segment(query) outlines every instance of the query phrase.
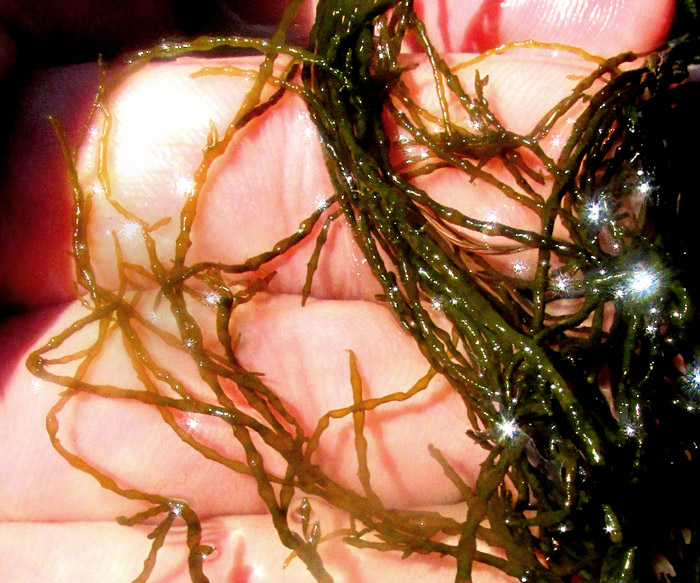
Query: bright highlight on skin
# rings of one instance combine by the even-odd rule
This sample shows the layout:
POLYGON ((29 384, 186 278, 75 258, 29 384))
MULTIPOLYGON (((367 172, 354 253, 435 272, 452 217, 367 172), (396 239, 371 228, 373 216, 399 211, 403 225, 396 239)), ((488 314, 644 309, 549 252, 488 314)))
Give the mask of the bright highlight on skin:
POLYGON ((200 421, 197 417, 193 415, 189 415, 187 418, 185 423, 188 428, 193 431, 197 429, 200 425, 200 421))
POLYGON ((126 221, 122 226, 119 233, 124 239, 132 240, 140 237, 142 233, 141 226, 137 222, 133 221, 126 221))
POLYGON ((213 307, 218 305, 221 300, 221 296, 215 292, 207 292, 203 298, 203 302, 207 305, 213 307))

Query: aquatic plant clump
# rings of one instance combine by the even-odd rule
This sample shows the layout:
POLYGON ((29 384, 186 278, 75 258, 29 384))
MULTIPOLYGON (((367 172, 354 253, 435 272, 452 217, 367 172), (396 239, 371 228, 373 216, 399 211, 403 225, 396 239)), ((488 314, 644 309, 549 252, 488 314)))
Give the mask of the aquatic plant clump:
MULTIPOLYGON (((624 54, 605 60, 572 48, 533 42, 499 49, 569 50, 594 64, 591 71, 525 135, 505 128, 483 97, 487 79, 476 75, 473 92, 466 91, 453 65, 435 51, 409 0, 351 2, 321 1, 307 49, 288 46, 283 37, 299 2, 293 2, 272 39, 215 38, 165 45, 134 55, 124 75, 152 60, 227 48, 253 49, 265 55, 251 88, 223 135, 211 134, 182 212, 173 262, 163 261, 151 233, 156 230, 112 198, 104 156, 98 176, 106 197, 122 215, 137 224, 149 258, 150 272, 119 260, 120 290, 104 289, 94 274, 87 237, 91 197, 81 187, 70 147, 62 140, 75 194, 74 251, 78 284, 90 313, 29 358, 31 371, 66 388, 46 420, 53 447, 73 465, 123 497, 150 502, 151 510, 118 521, 131 525, 162 516, 151 536, 154 545, 138 581, 147 581, 170 527, 179 519, 187 524, 191 581, 204 582, 203 559, 212 549, 201 544, 201 527, 196 513, 185 501, 125 488, 62 445, 58 415, 69 400, 83 392, 111 399, 131 399, 157 407, 165 423, 202 455, 238 472, 253 476, 283 545, 321 582, 333 581, 318 552, 328 536, 341 537, 348 545, 387 552, 436 554, 456 559, 456 581, 470 581, 474 563, 488 564, 523 582, 654 581, 663 567, 668 581, 696 581, 700 568, 698 516, 692 485, 698 473, 698 413, 700 394, 697 290, 692 274, 698 260, 692 246, 696 209, 677 125, 697 102, 698 90, 689 80, 688 67, 700 59, 697 39, 686 37, 651 55, 624 54), (366 400, 354 355, 350 355, 352 394, 348 407, 326 413, 310 435, 261 377, 239 365, 228 326, 238 307, 266 287, 269 277, 239 279, 290 250, 324 221, 308 270, 307 298, 329 224, 342 214, 384 292, 380 298, 414 339, 427 360, 428 373, 406 392, 366 400), (236 265, 187 262, 198 199, 211 167, 247 123, 272 109, 286 91, 302 97, 320 134, 334 194, 317 212, 268 252, 236 265), (469 486, 434 447, 435 471, 445 472, 468 507, 463 521, 426 512, 389 509, 373 491, 363 432, 366 412, 420 393, 435 374, 443 375, 461 397, 472 425, 464 429, 486 452, 477 482, 469 486), (437 202, 414 180, 444 168, 455 169, 474 181, 488 183, 538 217, 538 229, 526 229, 478 219, 437 202), (313 463, 313 455, 331 418, 353 418, 361 492, 341 486, 313 463), (136 390, 84 380, 107 337, 119 333, 143 388, 136 390), (231 435, 245 450, 245 461, 229 459, 180 428, 173 411, 214 416, 230 425, 231 435), (415 35, 432 69, 440 112, 427 111, 413 96, 404 78, 413 65, 398 56, 408 33, 415 35), (303 504, 301 534, 290 525, 290 502, 296 494, 319 497, 348 514, 347 529, 322 535, 303 504), (146 333, 155 335, 195 363, 210 397, 195 395, 183 380, 153 357, 142 338, 146 333), (164 331, 141 314, 145 295, 132 289, 137 278, 148 278, 170 309, 178 333, 164 331), (533 278, 516 278, 493 267, 489 257, 528 251, 537 255, 533 278), (557 159, 547 155, 540 142, 574 106, 583 109, 557 159), (386 134, 387 118, 422 155, 395 163, 396 143, 386 134), (69 337, 94 328, 92 346, 72 355, 52 356, 69 337), (266 470, 259 442, 273 448, 287 464, 284 474, 266 470), (208 306, 217 347, 207 345, 196 303, 208 306), (51 368, 72 358, 80 361, 76 375, 62 376, 51 368), (503 550, 495 555, 480 549, 477 540, 503 550), (283 69, 273 67, 280 56, 287 58, 283 69), (239 391, 234 400, 222 386, 239 391), (490 169, 505 168, 506 178, 490 169)), ((105 119, 101 148, 108 149, 110 125, 108 98, 118 81, 103 82, 94 111, 105 119)), ((211 66, 199 75, 241 74, 230 68, 211 66)))

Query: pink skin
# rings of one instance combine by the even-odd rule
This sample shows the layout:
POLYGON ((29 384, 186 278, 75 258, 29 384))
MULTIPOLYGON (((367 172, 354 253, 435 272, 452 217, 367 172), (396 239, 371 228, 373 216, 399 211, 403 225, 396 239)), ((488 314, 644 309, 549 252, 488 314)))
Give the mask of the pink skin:
POLYGON ((659 3, 654 0, 642 0, 633 3, 611 0, 594 2, 588 1, 534 0, 478 0, 470 3, 459 0, 438 0, 433 2, 417 2, 417 12, 430 24, 428 31, 438 49, 449 52, 480 52, 504 43, 534 38, 550 42, 563 41, 602 55, 612 55, 625 50, 643 51, 663 41, 667 32, 664 24, 671 21, 674 3, 659 3))
MULTIPOLYGON (((251 83, 234 77, 212 76, 190 79, 202 66, 189 58, 174 63, 149 65, 124 83, 111 100, 111 112, 116 122, 110 135, 108 165, 113 193, 122 205, 151 225, 169 216, 174 219, 153 233, 162 257, 173 257, 180 209, 213 121, 221 136, 251 83)), ((317 135, 300 99, 290 93, 269 115, 240 132, 233 147, 213 166, 198 205, 188 263, 206 260, 237 263, 272 248, 276 242, 288 236, 332 194, 317 135)), ((9 211, 25 217, 39 201, 52 207, 28 228, 15 221, 18 230, 3 247, 11 250, 4 273, 14 275, 4 283, 6 297, 34 306, 73 298, 73 276, 70 255, 70 206, 63 169, 51 167, 38 180, 28 181, 26 161, 37 154, 19 157, 13 178, 17 188, 27 183, 25 198, 9 211)), ((528 133, 554 103, 565 97, 576 83, 571 73, 587 74, 593 66, 565 54, 552 62, 550 53, 524 49, 503 58, 493 58, 458 71, 467 89, 473 85, 475 70, 491 79, 484 92, 492 110, 506 126, 520 133, 528 133)), ((94 191, 90 225, 92 258, 101 284, 113 290, 118 284, 114 246, 110 231, 118 233, 125 260, 145 266, 149 265, 142 239, 130 230, 128 221, 106 201, 97 177, 98 142, 102 124, 98 122, 80 152, 81 187, 87 192, 94 191)), ((492 220, 537 231, 539 218, 491 186, 453 170, 442 170, 415 181, 436 200, 481 220, 492 220)), ((380 291, 349 231, 339 224, 332 227, 312 292, 320 298, 371 299, 380 291)), ((314 243, 312 238, 264 270, 278 272, 269 289, 276 292, 300 293, 314 243)), ((431 71, 425 61, 407 77, 418 101, 433 112, 439 108, 431 85, 431 71)), ((542 144, 552 157, 557 154, 580 108, 558 123, 542 144)), ((504 256, 493 261, 511 271, 514 260, 521 264, 520 275, 527 275, 535 257, 504 256)), ((63 70, 56 77, 42 80, 41 92, 62 81, 63 70)), ((487 169, 508 182, 507 173, 496 163, 487 169)), ((250 58, 237 64, 253 71, 258 61, 250 58)), ((468 56, 453 56, 453 63, 464 62, 468 56)), ((465 115, 458 109, 454 122, 465 115)), ((487 237, 473 236, 485 242, 487 237)))
MULTIPOLYGON (((26 93, 27 106, 17 127, 0 239, 0 289, 7 300, 33 307, 57 304, 4 322, 0 339, 0 377, 3 387, 0 415, 0 520, 0 543, 6 551, 0 559, 0 579, 14 581, 129 580, 136 576, 149 546, 142 529, 117 527, 110 518, 142 508, 100 488, 93 479, 72 469, 53 451, 46 437, 44 419, 59 390, 52 384, 34 381, 23 365, 27 354, 85 312, 78 303, 66 303, 73 293, 69 251, 71 204, 63 168, 43 115, 58 112, 74 142, 78 139, 94 84, 94 67, 77 67, 38 75, 26 93)), ((311 432, 322 413, 351 402, 347 349, 355 351, 367 396, 407 390, 428 368, 413 342, 374 299, 378 289, 342 220, 333 225, 307 308, 300 308, 299 296, 311 247, 308 243, 273 264, 277 273, 266 294, 238 310, 232 326, 240 363, 261 373, 311 432)), ((278 544, 268 518, 253 514, 262 510, 250 481, 200 457, 178 440, 150 407, 80 396, 60 415, 62 442, 130 485, 184 498, 205 518, 205 542, 219 549, 205 564, 211 581, 311 581, 299 560, 280 570, 287 551, 278 544)), ((215 167, 201 199, 188 262, 205 259, 235 262, 266 249, 288 234, 331 193, 314 131, 297 98, 288 95, 270 117, 242 131, 240 148, 231 148, 215 167)), ((178 214, 186 179, 196 167, 211 119, 221 130, 246 89, 240 77, 188 77, 200 64, 186 60, 146 67, 114 95, 111 106, 116 120, 109 157, 114 196, 148 222, 178 214)), ((429 442, 438 446, 468 482, 474 479, 482 453, 466 437, 463 407, 440 376, 418 398, 367 416, 372 482, 388 506, 408 507, 451 504, 460 498, 425 451, 429 442)), ((581 12, 562 15, 552 12, 553 2, 503 2, 496 28, 480 35, 472 17, 461 14, 461 5, 448 2, 424 14, 442 49, 461 51, 532 37, 583 44, 601 54, 653 48, 667 32, 672 2, 625 3, 583 2, 581 12), (467 36, 449 27, 459 21, 467 36)), ((481 74, 490 74, 487 96, 491 107, 508 127, 525 133, 574 83, 565 75, 588 68, 567 56, 556 59, 522 51, 477 65, 481 74)), ((373 581, 381 568, 383 581, 442 581, 452 579, 453 562, 425 556, 402 561, 392 555, 354 552, 336 540, 325 544, 324 555, 338 581, 373 581)), ((521 227, 537 228, 536 218, 481 184, 471 185, 453 172, 441 172, 419 182, 434 198, 481 218, 492 218, 521 227)), ((119 234, 127 259, 143 263, 142 245, 97 192, 91 224, 91 249, 101 283, 116 286, 111 229, 119 234)), ((346 419, 332 421, 316 460, 332 478, 358 488, 350 424, 346 419)), ((138 387, 118 338, 112 338, 89 380, 138 387)), ((177 530, 166 547, 153 581, 170 581, 187 577, 183 541, 177 530)), ((222 425, 204 418, 191 433, 234 457, 238 453, 222 425)), ((197 374, 172 349, 151 338, 149 347, 200 392, 197 374)), ((95 184, 95 140, 89 136, 79 155, 80 178, 85 188, 95 184)), ((155 232, 162 258, 171 256, 176 220, 155 232)), ((315 502, 325 533, 345 524, 341 516, 315 502)), ((568 120, 563 120, 545 144, 553 154, 567 132, 568 120)), ((483 583, 509 580, 496 573, 480 569, 473 580, 483 583)), ((412 75, 418 93, 430 80, 424 65, 412 75)), ((161 327, 172 327, 165 305, 157 314, 161 327)), ((461 518, 465 509, 454 505, 441 511, 461 518)), ((474 68, 461 72, 466 85, 473 81, 474 68)), ((154 305, 145 298, 140 305, 148 317, 154 305)), ((513 258, 498 263, 501 269, 514 270, 513 258)), ((197 314, 204 322, 212 316, 202 307, 197 314)), ((187 428, 188 417, 180 414, 178 421, 187 428)))
MULTIPOLYGON (((280 394, 310 436, 322 414, 352 404, 348 349, 356 354, 367 398, 409 390, 429 369, 413 341, 393 321, 390 312, 375 303, 311 299, 303 309, 297 295, 264 295, 240 309, 232 325, 239 361, 251 371, 265 371, 265 383, 280 394)), ((180 441, 162 421, 154 407, 84 396, 74 400, 60 416, 65 446, 120 477, 122 483, 136 485, 147 491, 158 491, 190 501, 203 517, 265 511, 252 479, 234 473, 202 457, 180 441), (153 470, 143 477, 143 466, 153 470)), ((472 482, 483 452, 463 433, 468 421, 459 398, 442 377, 436 377, 425 391, 404 403, 389 406, 367 415, 367 431, 374 488, 390 508, 449 503, 460 499, 454 487, 442 476, 426 447, 431 442, 472 482), (430 473, 436 476, 427 482, 422 477, 430 473), (430 431, 440 425, 440 435, 430 431)), ((0 515, 9 520, 103 519, 144 509, 100 488, 94 480, 65 466, 45 438, 45 412, 57 399, 58 388, 53 384, 35 380, 24 367, 17 368, 6 381, 5 404, 14 414, 4 429, 0 465, 13 473, 13 482, 0 484, 0 515), (48 485, 39 491, 30 486, 39 478, 48 485), (26 456, 36 459, 33 469, 26 466, 26 456)), ((358 489, 351 417, 332 421, 313 460, 329 475, 346 486, 358 489)), ((115 383, 128 389, 140 386, 117 335, 113 336, 85 380, 98 384, 115 383)), ((229 426, 214 418, 181 413, 176 417, 193 436, 232 458, 243 459, 240 447, 232 442, 229 426)), ((194 365, 180 352, 146 334, 147 344, 157 360, 187 382, 190 391, 211 401, 194 365)), ((56 333, 87 312, 76 303, 59 313, 55 307, 33 318, 35 325, 53 315, 59 314, 47 335, 56 333)), ((159 328, 177 333, 166 305, 152 313, 159 328)), ((191 309, 211 335, 214 325, 210 311, 194 304, 191 309)), ((274 454, 263 446, 269 470, 280 476, 285 471, 274 454)), ((224 386, 237 403, 241 401, 230 382, 224 386)), ((152 295, 140 304, 150 314, 153 300, 152 295)), ((70 342, 76 348, 88 342, 82 336, 70 342)), ((75 365, 57 368, 65 375, 73 371, 75 365)), ((205 343, 214 349, 217 340, 210 336, 205 343)), ((32 325, 25 318, 21 326, 32 325)))

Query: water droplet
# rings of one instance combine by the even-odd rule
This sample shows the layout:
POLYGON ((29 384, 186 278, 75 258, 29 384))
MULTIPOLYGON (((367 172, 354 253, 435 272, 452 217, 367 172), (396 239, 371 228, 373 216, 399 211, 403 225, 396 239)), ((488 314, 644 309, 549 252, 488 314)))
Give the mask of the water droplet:
POLYGON ((661 289, 662 285, 662 277, 660 273, 652 268, 643 264, 638 264, 629 271, 625 279, 615 291, 615 297, 618 299, 623 299, 640 300, 649 298, 657 295, 661 289))
POLYGON ((198 417, 192 414, 188 414, 186 417, 185 424, 191 431, 195 431, 198 427, 200 425, 200 421, 198 417))
POLYGON ((175 502, 170 502, 169 505, 170 509, 170 513, 176 516, 180 516, 182 514, 183 508, 183 504, 175 502))
POLYGON ((221 296, 215 292, 207 292, 202 299, 205 304, 209 306, 214 307, 218 305, 220 300, 221 300, 221 296))
POLYGON ((571 288, 572 282, 571 276, 567 273, 557 273, 552 279, 550 283, 550 287, 554 290, 560 292, 561 294, 565 294, 569 292, 571 288))
POLYGON ((513 272, 517 275, 522 275, 526 270, 526 265, 521 261, 515 261, 513 264, 513 272))
POLYGON ((598 225, 610 219, 609 207, 606 200, 590 200, 585 206, 583 210, 584 220, 593 225, 598 225))
POLYGON ((682 382, 683 386, 688 397, 693 401, 700 400, 700 361, 696 360, 693 364, 687 367, 682 382))
POLYGON ((499 436, 503 439, 509 441, 514 439, 518 434, 520 430, 515 420, 507 417, 503 417, 503 419, 498 423, 496 428, 499 436))

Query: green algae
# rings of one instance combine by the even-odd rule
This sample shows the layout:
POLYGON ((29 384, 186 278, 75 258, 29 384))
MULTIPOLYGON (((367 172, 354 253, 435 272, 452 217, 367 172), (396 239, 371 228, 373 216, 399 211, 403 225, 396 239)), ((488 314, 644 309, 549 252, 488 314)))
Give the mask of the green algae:
MULTIPOLYGON (((456 560, 456 582, 470 581, 475 562, 490 565, 524 582, 652 581, 662 558, 674 568, 670 581, 697 581, 700 559, 697 506, 693 486, 697 477, 700 369, 693 236, 698 215, 678 133, 679 114, 690 115, 699 93, 687 69, 699 60, 698 40, 690 36, 673 42, 635 67, 627 65, 640 57, 629 52, 606 60, 569 49, 594 63, 594 70, 524 136, 505 128, 483 98, 487 79, 476 76, 474 95, 465 90, 456 71, 435 50, 408 0, 355 2, 321 1, 308 48, 288 47, 283 38, 297 4, 292 2, 276 35, 268 40, 222 37, 162 45, 129 57, 125 76, 150 61, 226 47, 255 49, 265 56, 246 99, 221 137, 212 131, 182 213, 174 261, 167 265, 159 256, 149 226, 114 200, 104 162, 110 127, 105 123, 99 177, 106 196, 118 212, 139 225, 151 268, 148 272, 177 325, 178 335, 163 332, 139 313, 140 297, 126 291, 132 266, 119 261, 120 290, 101 288, 91 263, 87 235, 91 200, 81 187, 71 149, 61 137, 75 197, 74 252, 78 285, 86 292, 91 313, 29 357, 28 367, 36 374, 66 388, 46 420, 54 448, 72 465, 124 497, 146 501, 152 509, 119 521, 129 526, 162 515, 139 581, 147 581, 169 529, 179 519, 186 523, 191 581, 205 582, 203 559, 212 550, 201 544, 201 524, 187 502, 126 488, 64 447, 59 437, 59 412, 72 397, 83 392, 111 399, 130 399, 157 407, 165 424, 204 456, 254 479, 282 543, 304 562, 317 582, 333 581, 320 556, 325 538, 309 518, 308 498, 302 506, 302 533, 294 532, 288 519, 293 495, 318 496, 349 515, 349 527, 338 534, 350 546, 400 554, 433 553, 456 560), (429 364, 429 372, 409 390, 379 399, 364 399, 356 357, 350 353, 351 406, 324 414, 310 436, 260 376, 239 366, 229 328, 236 307, 264 289, 271 275, 233 286, 230 276, 251 273, 297 245, 324 220, 309 267, 303 298, 310 294, 313 277, 330 223, 342 213, 383 291, 381 299, 415 340, 429 364), (198 200, 212 166, 248 122, 272 109, 286 91, 302 97, 319 132, 335 194, 289 236, 268 252, 236 265, 186 262, 198 200), (461 397, 472 424, 466 431, 486 452, 477 483, 467 485, 436 448, 425 445, 469 507, 462 523, 430 512, 387 509, 372 488, 363 426, 366 412, 420 393, 435 374, 442 374, 461 397), (474 181, 487 183, 539 216, 539 229, 529 230, 481 220, 437 202, 411 180, 443 168, 453 168, 474 181), (310 460, 331 419, 352 417, 361 493, 339 485, 310 460), (83 378, 108 336, 118 330, 143 387, 138 390, 89 383, 83 378), (415 102, 403 79, 408 67, 398 61, 403 37, 414 33, 431 66, 440 112, 431 114, 415 102), (174 410, 222 419, 245 452, 245 461, 229 459, 183 430, 174 419, 174 410), (182 378, 158 363, 141 339, 146 329, 193 361, 210 391, 210 400, 195 396, 182 378), (96 342, 73 357, 81 363, 75 376, 50 372, 59 359, 47 357, 75 333, 96 325, 96 342), (526 250, 537 253, 537 268, 531 280, 500 273, 483 259, 489 255, 526 250), (396 167, 391 161, 392 143, 385 131, 385 114, 430 156, 396 167), (557 160, 549 157, 538 143, 577 103, 585 106, 557 160), (192 298, 203 302, 202 286, 215 294, 217 352, 204 345, 202 325, 188 307, 192 298), (288 468, 282 476, 267 471, 256 438, 279 453, 288 468), (577 300, 573 312, 554 317, 550 307, 561 299, 577 300), (222 387, 230 380, 254 415, 243 411, 222 387), (471 124, 473 131, 455 122, 455 101, 471 124), (272 68, 279 54, 292 61, 280 75, 272 68), (478 550, 478 539, 505 551, 498 555, 478 550), (482 234, 507 240, 507 244, 480 243, 482 234), (493 175, 493 164, 506 168, 508 180, 493 175), (557 221, 565 227, 566 238, 554 234, 557 221), (552 186, 548 197, 540 194, 544 183, 552 186), (450 323, 447 331, 435 310, 450 323)), ((104 82, 95 107, 109 120, 109 86, 104 82)), ((232 68, 204 67, 197 75, 241 74, 232 68)))

